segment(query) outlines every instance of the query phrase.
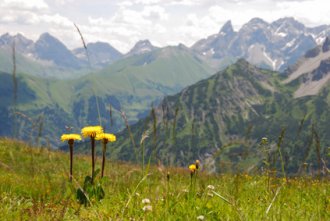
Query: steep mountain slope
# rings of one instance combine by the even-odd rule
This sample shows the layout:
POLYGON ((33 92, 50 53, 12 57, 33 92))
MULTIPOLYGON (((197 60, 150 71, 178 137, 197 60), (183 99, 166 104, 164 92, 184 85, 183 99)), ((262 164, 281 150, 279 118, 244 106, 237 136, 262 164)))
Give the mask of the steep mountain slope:
MULTIPOLYGON (((16 53, 16 69, 17 73, 24 73, 29 75, 41 77, 46 78, 50 77, 53 78, 73 78, 85 75, 88 71, 83 69, 75 70, 70 68, 66 68, 60 67, 49 62, 38 60, 34 58, 23 55, 25 54, 16 53)), ((12 48, 6 48, 0 48, 0 71, 6 72, 8 73, 12 73, 13 67, 13 55, 12 48)))
POLYGON ((34 46, 34 42, 32 40, 28 39, 21 34, 16 34, 18 35, 13 36, 7 33, 6 33, 1 36, 0 37, 0 48, 10 48, 13 44, 14 40, 15 42, 15 47, 17 52, 23 54, 28 54, 32 51, 34 46))
POLYGON ((37 142, 42 141, 44 144, 48 138, 50 143, 55 143, 59 141, 51 138, 56 137, 60 128, 65 128, 65 125, 69 122, 75 125, 70 108, 70 94, 72 94, 70 84, 64 81, 52 79, 39 78, 31 75, 18 74, 16 78, 17 86, 17 98, 15 102, 14 97, 14 86, 13 77, 11 74, 0 72, 0 100, 2 101, 0 107, 1 121, 0 136, 13 136, 17 138, 32 142, 37 142))
POLYGON ((321 89, 329 82, 330 78, 330 41, 328 36, 323 43, 323 44, 307 52, 304 57, 299 60, 296 65, 293 66, 285 72, 290 73, 287 78, 283 82, 287 84, 298 84, 299 88, 294 92, 294 97, 301 97, 309 95, 314 95, 318 94, 321 89))
MULTIPOLYGON (((281 146, 285 162, 286 170, 293 173, 298 171, 303 162, 313 163, 315 169, 316 153, 311 145, 315 142, 320 144, 318 152, 323 159, 326 155, 327 148, 330 144, 328 122, 330 118, 329 112, 330 104, 329 85, 317 96, 294 99, 292 94, 296 87, 282 85, 278 73, 259 69, 249 64, 243 60, 239 60, 236 64, 229 66, 226 70, 186 88, 181 92, 173 96, 167 96, 155 111, 155 113, 131 127, 134 134, 135 141, 137 145, 144 131, 149 131, 150 137, 145 142, 147 153, 151 153, 164 163, 179 165, 184 165, 188 162, 198 158, 213 164, 219 170, 238 170, 259 167, 265 157, 258 144, 262 137, 269 137, 271 154, 277 155, 276 144, 282 128, 286 128, 281 146), (311 142, 309 146, 303 145, 311 142)), ((119 139, 111 150, 112 157, 124 160, 136 160, 135 152, 140 150, 133 148, 126 130, 118 135, 119 139)), ((276 158, 275 165, 279 166, 280 160, 276 158)))
POLYGON ((245 58, 250 62, 261 67, 266 67, 273 70, 283 70, 297 61, 305 52, 321 43, 330 33, 330 26, 325 25, 313 28, 306 27, 301 23, 292 18, 282 18, 271 23, 268 23, 259 18, 255 18, 246 23, 238 32, 234 32, 230 21, 225 24, 218 34, 212 35, 195 43, 192 48, 201 58, 210 62, 215 66, 225 58, 245 58))
POLYGON ((141 40, 137 42, 134 46, 125 56, 128 57, 134 55, 140 55, 146 53, 151 52, 156 49, 158 48, 154 46, 153 46, 150 41, 146 39, 147 40, 141 40))
POLYGON ((34 48, 34 54, 38 59, 45 60, 53 62, 57 65, 64 67, 75 68, 79 68, 81 65, 80 61, 73 55, 71 51, 67 49, 65 45, 55 38, 48 33, 43 33, 40 37, 35 43, 34 48))
POLYGON ((0 70, 4 72, 12 72, 13 66, 13 46, 15 41, 15 48, 16 66, 17 72, 23 73, 35 76, 44 77, 66 78, 77 77, 85 74, 89 71, 81 67, 82 64, 60 41, 46 33, 42 35, 38 41, 34 42, 26 38, 21 33, 14 36, 7 34, 0 36, 0 70))
MULTIPOLYGON (((31 118, 37 118, 42 115, 43 125, 43 139, 65 132, 65 126, 72 126, 75 128, 80 128, 88 124, 93 125, 101 123, 108 126, 109 116, 109 109, 111 104, 115 120, 112 125, 112 129, 116 131, 124 127, 125 125, 120 115, 120 110, 126 113, 129 122, 135 122, 145 115, 152 103, 158 103, 163 96, 176 93, 184 87, 208 76, 212 73, 210 69, 197 59, 192 56, 186 48, 178 47, 170 47, 147 53, 130 57, 116 62, 107 68, 95 73, 90 74, 80 78, 60 80, 56 79, 43 79, 18 73, 17 76, 22 80, 17 83, 19 89, 23 85, 34 95, 29 102, 25 103, 20 100, 17 101, 17 110, 23 114, 31 118)), ((7 131, 12 132, 14 125, 9 125, 13 118, 7 118, 8 114, 13 115, 13 103, 2 103, 1 106, 6 114, 5 120, 9 126, 8 128, 1 128, 0 135, 7 135, 7 131)), ((0 93, 6 95, 13 94, 13 78, 9 74, 1 73, 4 75, 6 87, 0 88, 0 93)), ((20 118, 21 138, 25 139, 29 139, 29 129, 31 124, 28 120, 20 118)), ((21 100, 22 92, 18 91, 17 97, 21 100)), ((59 140, 52 139, 52 144, 58 144, 59 140)))
MULTIPOLYGON (((125 111, 130 122, 134 122, 145 115, 152 103, 157 103, 163 96, 176 93, 184 87, 206 77, 210 76, 212 72, 207 66, 192 56, 186 48, 176 47, 168 47, 163 49, 159 49, 151 52, 129 57, 121 60, 106 68, 93 74, 83 77, 78 81, 73 84, 75 91, 75 101, 73 102, 74 110, 86 110, 84 113, 79 111, 78 118, 84 118, 85 114, 89 115, 87 110, 95 106, 96 102, 95 97, 97 97, 102 110, 100 110, 102 116, 108 116, 107 111, 110 103, 117 111, 125 111)), ((81 123, 97 123, 99 120, 95 112, 88 120, 81 123)), ((124 127, 121 120, 116 127, 120 128, 124 127)), ((105 117, 102 121, 109 120, 105 117)))

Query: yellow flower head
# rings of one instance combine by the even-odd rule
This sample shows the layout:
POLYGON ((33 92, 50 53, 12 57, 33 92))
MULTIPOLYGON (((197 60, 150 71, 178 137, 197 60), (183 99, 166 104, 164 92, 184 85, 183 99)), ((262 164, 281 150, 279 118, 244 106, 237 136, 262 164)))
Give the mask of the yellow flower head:
POLYGON ((95 139, 98 140, 103 140, 103 139, 107 141, 112 142, 116 141, 116 136, 114 134, 106 133, 99 133, 101 134, 97 134, 95 139))
POLYGON ((61 140, 63 141, 76 140, 81 140, 81 136, 78 134, 64 134, 61 136, 61 140))
POLYGON ((100 126, 88 126, 84 127, 81 131, 82 135, 85 137, 91 137, 95 138, 97 134, 103 133, 103 128, 100 126))
POLYGON ((189 167, 189 170, 192 172, 190 173, 194 173, 196 170, 196 165, 195 164, 191 164, 189 167))

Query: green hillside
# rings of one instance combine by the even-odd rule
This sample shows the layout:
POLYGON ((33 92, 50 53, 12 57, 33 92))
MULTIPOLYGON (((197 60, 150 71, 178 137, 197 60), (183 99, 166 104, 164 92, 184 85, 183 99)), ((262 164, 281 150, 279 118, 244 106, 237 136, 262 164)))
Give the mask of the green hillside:
MULTIPOLYGON (((3 115, 2 122, 9 127, 0 131, 0 135, 12 135, 16 124, 17 137, 27 140, 35 139, 36 135, 30 133, 38 134, 43 142, 48 142, 49 138, 65 131, 65 126, 79 128, 85 125, 101 124, 106 127, 109 123, 109 113, 111 104, 114 118, 112 128, 115 132, 122 129, 125 125, 120 113, 121 111, 125 112, 129 122, 135 122, 146 115, 151 105, 159 103, 162 97, 169 94, 174 94, 186 86, 209 76, 212 72, 207 66, 191 55, 187 49, 179 47, 169 47, 144 54, 123 59, 103 70, 79 78, 69 79, 42 78, 21 73, 17 71, 18 86, 17 101, 17 109, 20 115, 14 114, 13 99, 13 77, 8 73, 0 73, 0 76, 4 79, 1 83, 1 98, 8 102, 2 103, 0 108, 3 115), (23 89, 30 92, 26 94, 23 89)), ((59 145, 59 141, 49 140, 53 144, 59 145)))
MULTIPOLYGON (((151 167, 146 176, 141 173, 141 167, 137 165, 120 163, 107 160, 105 170, 105 175, 100 184, 104 190, 104 198, 99 201, 87 194, 91 198, 88 206, 81 205, 76 198, 76 190, 82 187, 85 176, 90 175, 90 156, 78 155, 74 149, 73 166, 73 182, 69 183, 69 153, 55 152, 43 147, 32 147, 20 142, 6 139, 0 139, 0 206, 1 220, 145 220, 287 220, 329 220, 330 216, 329 211, 329 183, 327 179, 320 180, 309 177, 292 178, 287 180, 271 176, 242 174, 232 175, 208 175, 203 168, 191 176, 189 170, 184 168, 171 168, 160 165, 156 167, 151 167)), ((100 167, 100 160, 97 159, 96 169, 100 167)))
MULTIPOLYGON (((89 70, 85 68, 78 70, 67 68, 60 67, 53 64, 49 62, 41 61, 26 57, 16 52, 16 65, 17 73, 24 73, 29 75, 36 76, 44 78, 48 77, 61 79, 62 78, 76 78, 83 75, 88 74, 89 70)), ((12 51, 7 48, 0 48, 0 71, 11 73, 13 69, 13 58, 12 51)))
MULTIPOLYGON (((201 158, 212 162, 210 166, 212 170, 223 171, 254 170, 262 167, 264 159, 271 157, 268 161, 276 168, 281 168, 283 163, 285 171, 292 173, 300 172, 302 163, 308 163, 311 174, 323 166, 322 159, 328 166, 330 162, 326 154, 330 145, 328 122, 330 118, 329 86, 316 96, 311 96, 295 99, 291 96, 299 84, 283 85, 282 80, 278 73, 259 69, 242 60, 205 80, 188 87, 178 94, 166 97, 155 111, 155 115, 151 115, 131 127, 136 143, 138 144, 144 131, 148 130, 150 135, 145 144, 149 154, 152 154, 154 161, 160 160, 171 165, 181 165, 196 158, 201 158), (261 148, 260 143, 262 137, 267 137, 269 142, 266 152, 261 148)), ((120 133, 119 140, 113 148, 113 158, 125 160, 135 160, 140 158, 135 155, 127 130, 120 133)))
MULTIPOLYGON (((119 61, 99 72, 83 77, 78 81, 73 82, 75 90, 74 109, 87 110, 96 103, 95 97, 97 97, 99 105, 103 106, 100 111, 103 118, 102 121, 106 122, 108 114, 106 109, 110 103, 117 111, 125 111, 130 121, 135 122, 149 109, 152 103, 157 103, 163 96, 176 93, 186 86, 211 75, 212 70, 192 56, 186 49, 177 47, 168 47, 163 49, 159 49, 155 51, 137 56, 133 56, 119 61)), ((93 118, 89 118, 86 123, 97 123, 97 115, 93 114, 93 118)), ((115 127, 123 127, 122 121, 115 127)), ((78 114, 78 118, 84 117, 78 114)))

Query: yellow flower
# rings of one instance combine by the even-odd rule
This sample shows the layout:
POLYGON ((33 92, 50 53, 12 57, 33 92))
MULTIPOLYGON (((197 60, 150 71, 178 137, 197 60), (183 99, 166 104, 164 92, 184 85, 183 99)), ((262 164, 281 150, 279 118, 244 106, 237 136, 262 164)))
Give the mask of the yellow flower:
POLYGON ((95 139, 97 140, 101 140, 104 139, 108 141, 112 142, 116 141, 116 136, 114 134, 106 133, 99 133, 101 134, 97 134, 95 139))
POLYGON ((103 133, 103 128, 100 126, 88 126, 84 127, 81 131, 82 135, 85 137, 91 137, 95 138, 97 134, 103 133))
POLYGON ((189 167, 189 170, 192 172, 190 173, 194 173, 196 170, 196 165, 195 164, 191 164, 189 167))
POLYGON ((63 141, 74 140, 81 140, 81 136, 78 134, 63 134, 61 137, 62 142, 63 141))

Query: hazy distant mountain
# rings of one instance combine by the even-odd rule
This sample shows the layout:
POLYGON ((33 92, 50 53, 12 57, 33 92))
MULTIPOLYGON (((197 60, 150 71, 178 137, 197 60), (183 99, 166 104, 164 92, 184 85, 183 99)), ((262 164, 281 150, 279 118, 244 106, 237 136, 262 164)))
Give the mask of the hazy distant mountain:
MULTIPOLYGON (((323 25, 311 28, 306 26, 292 18, 282 18, 270 23, 264 21, 258 18, 254 18, 241 27, 241 29, 235 32, 230 21, 225 23, 218 33, 198 41, 191 47, 191 51, 215 70, 219 70, 219 68, 229 64, 240 58, 244 58, 253 64, 269 69, 282 71, 291 65, 296 63, 297 59, 304 55, 305 52, 313 48, 322 42, 330 33, 330 25, 323 25)), ((79 48, 71 51, 62 43, 58 39, 45 32, 35 43, 20 34, 13 36, 5 34, 0 37, 0 48, 10 48, 15 37, 17 52, 25 56, 45 63, 63 68, 78 69, 84 68, 88 65, 86 55, 83 48, 79 48)), ((95 68, 104 67, 124 57, 142 54, 159 49, 152 45, 149 40, 140 40, 135 45, 127 54, 123 55, 109 44, 98 42, 88 44, 89 56, 91 63, 95 68)))
POLYGON ((9 49, 9 48, 12 49, 14 40, 15 40, 15 48, 16 52, 26 54, 28 55, 33 49, 34 42, 32 40, 28 39, 21 34, 17 34, 13 36, 7 33, 0 36, 0 48, 9 49))
MULTIPOLYGON (((92 65, 92 66, 96 66, 103 67, 108 65, 122 58, 123 54, 121 53, 109 44, 108 43, 100 42, 97 42, 93 43, 88 43, 87 45, 87 49, 90 61, 92 65)), ((83 48, 78 48, 73 50, 74 55, 80 59, 88 63, 87 59, 86 50, 83 48)))
POLYGON ((142 54, 153 51, 154 50, 158 48, 154 46, 153 46, 149 40, 139 40, 134 46, 126 55, 126 57, 129 56, 142 54))
POLYGON ((250 62, 261 67, 266 67, 275 70, 283 70, 294 63, 308 50, 315 47, 323 41, 326 36, 330 35, 330 26, 324 25, 318 27, 310 28, 306 27, 301 23, 292 18, 282 18, 271 23, 268 23, 258 18, 254 18, 244 25, 236 33, 233 29, 230 20, 225 24, 218 34, 212 35, 195 43, 191 48, 196 53, 203 59, 215 65, 223 59, 228 58, 245 58, 250 62))
POLYGON ((81 67, 81 63, 65 45, 57 39, 48 33, 43 33, 35 43, 34 48, 34 53, 37 58, 43 60, 45 60, 53 62, 57 65, 65 67, 73 68, 77 68, 81 67))
POLYGON ((62 43, 55 38, 47 34, 42 35, 38 41, 34 42, 20 34, 15 35, 13 36, 8 33, 0 36, 0 71, 11 73, 13 69, 13 44, 15 40, 16 68, 17 73, 23 73, 35 76, 46 77, 66 78, 71 77, 77 77, 86 73, 87 71, 83 69, 83 63, 76 58, 62 43))

